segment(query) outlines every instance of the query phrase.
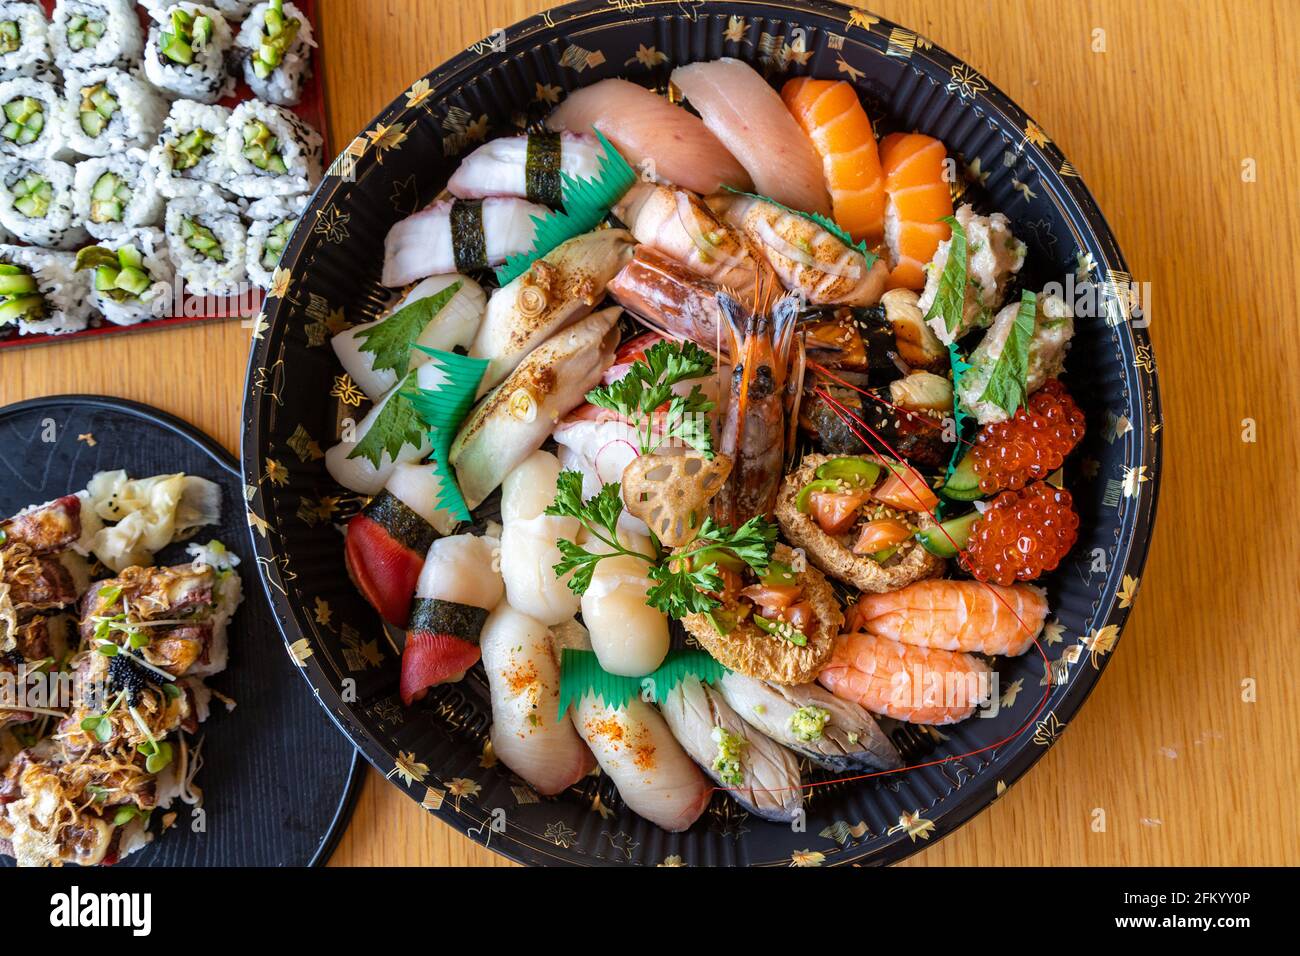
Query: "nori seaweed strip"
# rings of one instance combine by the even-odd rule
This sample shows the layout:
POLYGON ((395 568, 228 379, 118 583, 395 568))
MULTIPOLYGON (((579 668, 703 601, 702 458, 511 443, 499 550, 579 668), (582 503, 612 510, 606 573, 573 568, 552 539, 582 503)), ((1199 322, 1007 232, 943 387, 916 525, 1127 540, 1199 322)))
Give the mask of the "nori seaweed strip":
POLYGON ((562 206, 561 157, 561 135, 557 131, 529 135, 527 142, 527 154, 525 170, 526 196, 530 201, 556 208, 562 206))
POLYGON ((383 490, 364 510, 364 514, 385 529, 387 533, 401 545, 421 555, 426 554, 433 542, 439 537, 438 532, 429 525, 427 521, 389 492, 383 490))
POLYGON ((408 632, 423 632, 452 635, 476 645, 480 643, 481 631, 488 615, 488 610, 439 599, 421 599, 417 597, 408 626, 408 632))
POLYGON ((455 200, 452 205, 450 215, 450 224, 454 259, 458 271, 462 273, 486 268, 488 265, 482 213, 482 200, 455 200))

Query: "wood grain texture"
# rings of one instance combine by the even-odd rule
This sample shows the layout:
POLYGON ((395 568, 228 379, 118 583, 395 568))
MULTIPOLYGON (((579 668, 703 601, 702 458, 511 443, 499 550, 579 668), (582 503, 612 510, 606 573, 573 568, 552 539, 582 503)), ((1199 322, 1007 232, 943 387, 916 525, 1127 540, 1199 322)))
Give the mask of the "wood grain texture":
MULTIPOLYGON (((1135 611, 1104 680, 1063 738, 1028 776, 973 822, 914 858, 914 864, 1231 865, 1297 863, 1300 829, 1289 795, 1300 770, 1300 692, 1285 667, 1300 621, 1300 530, 1289 502, 1297 471, 1297 392, 1300 231, 1295 218, 1295 158, 1300 149, 1300 121, 1294 79, 1300 72, 1300 32, 1285 1, 1248 3, 1105 0, 876 0, 870 8, 960 55, 1033 115, 1084 176, 1116 231, 1136 279, 1151 283, 1154 339, 1166 412, 1166 460, 1157 533, 1135 611), (1258 702, 1242 702, 1242 680, 1257 681, 1258 702), (1255 421, 1257 441, 1242 441, 1244 419, 1255 421), (1245 161, 1254 160, 1256 182, 1242 181, 1245 161), (1106 814, 1104 833, 1093 830, 1098 809, 1106 814)), ((0 355, 0 402, 71 391, 103 392, 148 402, 186 418, 235 449, 249 331, 232 324, 0 355)), ((547 5, 539 0, 327 0, 321 5, 331 122, 336 144, 345 140, 424 72, 470 43, 547 5)), ((501 865, 500 859, 445 827, 372 772, 335 865, 501 865)))

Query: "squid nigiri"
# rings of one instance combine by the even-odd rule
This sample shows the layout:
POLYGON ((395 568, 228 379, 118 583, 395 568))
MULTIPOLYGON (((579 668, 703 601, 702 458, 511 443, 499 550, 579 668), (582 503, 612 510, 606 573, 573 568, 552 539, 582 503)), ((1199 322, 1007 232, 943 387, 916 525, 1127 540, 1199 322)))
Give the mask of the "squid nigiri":
POLYGON ((598 174, 602 148, 594 136, 584 133, 563 132, 559 133, 539 133, 494 139, 479 147, 463 160, 448 182, 447 189, 454 197, 470 199, 504 196, 524 198, 531 202, 553 207, 560 207, 564 201, 561 173, 573 178, 592 179, 598 174))
MULTIPOLYGON (((356 454, 359 445, 374 426, 390 402, 406 400, 400 395, 406 385, 398 384, 378 401, 366 416, 354 426, 350 440, 344 440, 327 451, 325 457, 326 469, 338 484, 359 494, 374 495, 381 491, 399 464, 421 460, 431 452, 431 446, 426 433, 421 429, 418 440, 405 442, 394 456, 386 447, 382 452, 377 465, 368 458, 356 454)), ((421 379, 432 367, 426 365, 404 379, 403 384, 413 377, 419 387, 430 387, 435 384, 431 378, 425 380, 431 384, 422 384, 421 379)))
POLYGON ((533 246, 537 220, 551 212, 546 207, 516 198, 489 198, 480 200, 442 200, 394 225, 386 237, 382 284, 391 288, 399 288, 428 276, 457 272, 468 272, 498 265, 511 256, 528 251, 533 246))
POLYGON ((832 209, 823 175, 821 160, 777 93, 752 67, 740 60, 725 57, 714 61, 695 63, 676 68, 670 78, 703 119, 705 124, 749 173, 758 192, 799 211, 831 215, 832 209))
POLYGON ((887 199, 885 215, 885 235, 895 264, 889 279, 889 288, 905 288, 920 291, 926 284, 926 265, 933 259, 940 242, 951 238, 951 229, 942 219, 952 216, 954 212, 949 182, 945 178, 946 147, 939 140, 917 133, 896 133, 885 137, 880 144, 880 157, 885 176, 887 199))
POLYGON ((753 185, 747 173, 697 116, 645 88, 625 80, 609 78, 572 92, 547 119, 549 129, 582 132, 598 129, 644 177, 672 183, 700 194, 710 194, 725 185, 748 191, 753 185))
POLYGON ((567 716, 559 713, 560 666, 553 636, 546 626, 502 602, 488 617, 481 632, 481 655, 491 694, 492 725, 490 735, 494 753, 509 769, 529 783, 541 796, 552 796, 579 782, 594 768, 596 761, 567 716))

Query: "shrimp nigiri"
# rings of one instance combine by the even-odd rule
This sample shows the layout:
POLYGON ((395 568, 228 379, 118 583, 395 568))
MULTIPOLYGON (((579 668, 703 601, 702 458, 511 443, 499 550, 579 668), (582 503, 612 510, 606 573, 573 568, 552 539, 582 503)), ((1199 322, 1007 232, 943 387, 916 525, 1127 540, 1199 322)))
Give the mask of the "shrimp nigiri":
POLYGON ((880 157, 885 176, 885 189, 888 196, 885 213, 885 233, 895 264, 889 279, 889 288, 923 289, 926 281, 925 267, 934 257, 940 242, 951 238, 951 229, 942 219, 952 216, 954 212, 950 186, 945 177, 946 150, 942 142, 926 135, 894 133, 884 138, 880 145, 880 157))
POLYGON ((876 246, 883 239, 885 197, 883 172, 872 125, 852 85, 847 82, 796 77, 788 81, 782 89, 782 99, 811 141, 821 157, 825 179, 831 195, 835 221, 857 241, 865 240, 869 246, 876 246))
POLYGON ((923 580, 893 592, 862 595, 850 618, 871 634, 919 647, 1014 657, 1026 653, 1042 629, 1048 612, 1047 602, 1040 589, 1022 584, 1006 587, 974 581, 923 580))
POLYGON ((874 713, 912 723, 938 725, 956 723, 969 717, 988 696, 992 686, 992 670, 987 664, 968 654, 912 646, 867 633, 845 633, 836 639, 831 658, 818 677, 818 681, 836 696, 859 705, 874 713))

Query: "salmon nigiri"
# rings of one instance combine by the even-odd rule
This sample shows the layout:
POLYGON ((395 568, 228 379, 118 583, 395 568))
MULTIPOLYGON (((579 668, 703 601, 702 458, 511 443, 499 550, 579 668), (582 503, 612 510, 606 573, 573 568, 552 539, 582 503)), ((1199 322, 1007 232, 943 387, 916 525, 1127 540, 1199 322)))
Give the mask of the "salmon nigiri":
POLYGON ((865 240, 869 246, 875 246, 883 239, 885 198, 884 177, 872 125, 852 85, 846 82, 797 77, 788 81, 782 89, 782 99, 821 156, 826 183, 830 191, 835 221, 857 241, 865 240))
POLYGON ((818 677, 818 682, 837 697, 855 703, 873 713, 912 723, 935 725, 951 724, 966 719, 989 695, 992 685, 992 670, 987 664, 968 654, 912 646, 867 633, 845 633, 836 638, 832 657, 818 677))
POLYGON ((917 133, 895 133, 884 138, 880 145, 880 157, 885 179, 887 198, 885 213, 885 233, 895 264, 889 280, 889 288, 924 289, 926 277, 925 267, 933 258, 940 243, 950 238, 952 229, 941 219, 952 216, 954 211, 949 183, 945 179, 946 148, 939 140, 917 133))

